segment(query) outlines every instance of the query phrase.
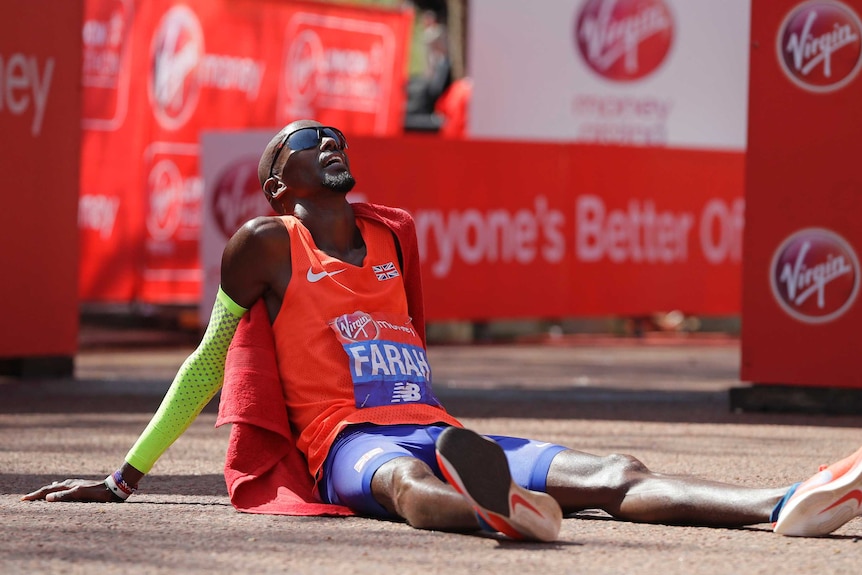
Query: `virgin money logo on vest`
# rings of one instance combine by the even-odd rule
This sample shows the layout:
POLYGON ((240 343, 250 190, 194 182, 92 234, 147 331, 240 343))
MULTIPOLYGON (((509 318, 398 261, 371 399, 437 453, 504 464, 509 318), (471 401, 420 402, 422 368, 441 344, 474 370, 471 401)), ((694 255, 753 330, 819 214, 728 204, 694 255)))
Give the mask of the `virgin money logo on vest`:
POLYGON ((210 197, 212 212, 215 221, 219 229, 225 238, 229 238, 247 221, 257 216, 272 213, 272 209, 264 198, 257 174, 258 162, 256 158, 250 157, 236 161, 223 170, 218 176, 210 197))
POLYGON ((210 89, 222 92, 238 92, 245 95, 247 102, 255 102, 259 93, 264 65, 249 58, 219 54, 209 54, 205 52, 204 33, 197 15, 188 6, 178 5, 168 10, 162 18, 154 34, 151 45, 151 65, 148 89, 149 98, 155 118, 162 127, 168 130, 177 130, 186 124, 194 115, 203 89, 210 89))
POLYGON ((788 14, 781 26, 777 39, 778 59, 784 72, 796 85, 813 92, 829 92, 843 87, 855 77, 862 65, 862 24, 857 14, 845 4, 834 1, 811 1, 799 5, 788 14))
POLYGON ((674 33, 674 19, 666 3, 662 0, 586 0, 577 16, 574 33, 576 46, 587 65, 595 72, 609 80, 623 82, 641 79, 654 72, 665 60, 672 45, 674 33))
POLYGON ((345 340, 355 342, 377 339, 379 335, 379 329, 373 318, 365 312, 358 311, 351 314, 344 314, 333 321, 335 328, 345 340))
POLYGON ((797 231, 785 240, 773 255, 770 273, 772 293, 783 310, 795 319, 807 323, 824 323, 840 317, 853 305, 859 290, 860 278, 860 263, 851 245, 839 235, 827 229, 810 228, 797 231))

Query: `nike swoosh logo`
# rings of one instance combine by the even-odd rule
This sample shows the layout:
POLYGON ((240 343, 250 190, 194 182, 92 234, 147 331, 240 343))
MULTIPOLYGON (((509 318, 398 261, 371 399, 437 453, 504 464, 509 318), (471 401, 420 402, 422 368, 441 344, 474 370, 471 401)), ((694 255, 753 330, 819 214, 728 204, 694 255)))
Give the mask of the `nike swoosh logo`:
POLYGON ((856 500, 857 508, 862 505, 862 492, 858 488, 849 492, 843 497, 830 506, 823 510, 821 513, 824 513, 848 501, 852 500, 856 500))
POLYGON ((331 272, 322 271, 318 273, 313 272, 312 268, 310 266, 307 272, 307 280, 311 283, 315 283, 327 276, 331 276, 336 275, 347 270, 345 269, 347 268, 338 270, 331 272))
POLYGON ((513 513, 518 505, 525 507, 541 517, 542 513, 533 506, 525 499, 517 493, 512 493, 510 500, 510 505, 513 513))

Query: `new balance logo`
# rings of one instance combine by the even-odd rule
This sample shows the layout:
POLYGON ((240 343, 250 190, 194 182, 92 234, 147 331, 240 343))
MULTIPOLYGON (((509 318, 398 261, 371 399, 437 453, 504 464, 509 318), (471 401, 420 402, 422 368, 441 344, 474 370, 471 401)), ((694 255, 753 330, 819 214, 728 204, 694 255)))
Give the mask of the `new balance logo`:
POLYGON ((307 274, 307 280, 311 283, 315 283, 327 276, 333 276, 345 271, 347 269, 342 269, 330 272, 322 271, 317 273, 313 272, 312 267, 309 267, 307 274))
POLYGON ((394 384, 393 394, 391 403, 412 402, 417 402, 421 400, 421 388, 418 384, 414 383, 399 382, 394 384))
POLYGON ((400 275, 392 261, 384 264, 372 266, 373 271, 379 281, 384 281, 398 277, 400 275))

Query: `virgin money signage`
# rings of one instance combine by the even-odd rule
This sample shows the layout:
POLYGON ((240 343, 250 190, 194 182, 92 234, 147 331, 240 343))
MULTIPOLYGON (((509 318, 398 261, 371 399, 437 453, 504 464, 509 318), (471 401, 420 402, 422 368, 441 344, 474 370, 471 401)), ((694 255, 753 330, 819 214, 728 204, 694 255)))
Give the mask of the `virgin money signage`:
POLYGON ((0 172, 2 176, 3 208, 0 212, 0 265, 3 275, 0 285, 0 299, 5 302, 0 337, 0 357, 14 360, 1 368, 5 372, 44 371, 45 358, 61 358, 68 361, 71 376, 71 360, 77 348, 78 320, 77 276, 79 256, 77 246, 76 210, 81 148, 81 108, 80 85, 82 53, 80 31, 83 20, 83 6, 80 0, 53 2, 46 0, 6 0, 0 4, 0 172), (19 360, 27 360, 28 368, 9 368, 19 360))
POLYGON ((201 139, 201 172, 204 184, 201 213, 203 217, 200 228, 200 266, 202 277, 199 318, 204 324, 208 321, 220 281, 221 256, 224 248, 230 238, 243 224, 257 216, 273 214, 273 210, 265 198, 258 179, 257 171, 260 154, 274 134, 266 131, 251 131, 238 133, 204 132, 201 139))
POLYGON ((657 310, 680 309, 693 314, 732 314, 739 311, 744 201, 741 184, 743 159, 739 154, 512 142, 443 142, 418 138, 362 140, 352 139, 349 152, 357 187, 370 201, 405 207, 414 215, 419 246, 429 319, 469 319, 650 314, 657 310), (471 179, 467 194, 459 182, 476 164, 483 167, 483 177, 471 179), (434 162, 420 167, 410 158, 431 158, 434 162), (447 165, 447 170, 434 169, 434 165, 447 165), (391 160, 379 163, 378 154, 391 160))
MULTIPOLYGON (((88 0, 84 28, 84 131, 79 224, 82 250, 81 295, 86 301, 145 301, 155 303, 198 302, 202 275, 199 250, 203 206, 198 141, 203 130, 257 127, 273 131, 296 119, 313 118, 357 134, 400 134, 402 125, 406 47, 413 18, 410 11, 377 10, 331 4, 253 0, 151 0, 88 0)), ((224 226, 232 226, 236 214, 244 209, 223 209, 224 226)))
POLYGON ((211 202, 207 206, 207 212, 211 214, 218 231, 224 238, 229 238, 245 223, 255 217, 269 213, 270 207, 264 200, 257 174, 258 157, 251 154, 249 156, 237 159, 227 165, 221 166, 213 179, 208 198, 211 202))
POLYGON ((143 218, 146 232, 144 247, 142 297, 150 301, 189 301, 197 298, 201 274, 197 261, 197 243, 201 222, 203 186, 197 167, 198 146, 160 142, 149 145, 144 151, 143 167, 146 177, 143 218))
POLYGON ((753 0, 751 45, 778 48, 752 50, 749 145, 746 161, 746 197, 745 256, 743 264, 742 379, 753 382, 820 386, 861 387, 858 326, 862 320, 860 299, 862 234, 856 215, 862 213, 862 192, 858 172, 857 146, 862 137, 862 124, 858 120, 862 88, 859 73, 861 0, 831 1, 753 0))
POLYGON ((840 89, 854 79, 862 64, 862 23, 857 12, 844 3, 830 0, 814 1, 799 4, 789 12, 781 25, 776 42, 779 63, 787 77, 799 87, 814 92, 828 92, 840 89))
POLYGON ((205 44, 206 39, 200 18, 189 6, 178 4, 171 7, 162 15, 153 34, 150 47, 150 60, 148 86, 149 101, 153 115, 160 126, 167 130, 179 130, 195 115, 203 90, 222 95, 240 96, 239 101, 253 106, 257 103, 265 63, 247 56, 209 52, 205 44))
POLYGON ((204 55, 204 34, 199 20, 194 11, 182 4, 170 8, 161 18, 153 36, 150 51, 151 62, 147 86, 149 99, 153 114, 160 125, 169 130, 180 128, 186 123, 195 111, 200 95, 200 81, 199 66, 204 55))
POLYGON ((546 0, 540 9, 519 0, 477 0, 470 3, 470 69, 475 83, 468 130, 473 137, 743 151, 746 144, 749 11, 749 0, 546 0), (517 50, 512 49, 512 39, 517 37, 517 50))
POLYGON ((124 122, 128 111, 130 83, 132 74, 129 64, 131 53, 131 33, 134 15, 133 0, 113 0, 96 2, 86 1, 85 19, 82 32, 83 50, 82 72, 83 100, 83 128, 90 130, 117 130, 124 122))
POLYGON ((611 81, 622 82, 641 79, 655 72, 667 59, 674 36, 675 25, 673 16, 666 2, 662 0, 589 0, 582 5, 576 19, 574 35, 579 51, 585 62, 594 72, 611 81))
POLYGON ((774 297, 784 311, 797 320, 808 323, 823 323, 839 318, 856 300, 861 278, 859 260, 852 246, 838 234, 826 229, 806 229, 798 231, 786 239, 774 253, 770 269, 770 283, 774 297))
POLYGON ((397 36, 392 27, 371 21, 352 20, 328 15, 299 12, 292 17, 287 25, 283 64, 285 73, 279 86, 277 109, 282 122, 298 117, 317 117, 324 109, 333 114, 358 114, 368 117, 377 133, 385 133, 387 124, 392 123, 390 101, 394 96, 391 92, 394 71, 393 67, 399 47, 397 36))

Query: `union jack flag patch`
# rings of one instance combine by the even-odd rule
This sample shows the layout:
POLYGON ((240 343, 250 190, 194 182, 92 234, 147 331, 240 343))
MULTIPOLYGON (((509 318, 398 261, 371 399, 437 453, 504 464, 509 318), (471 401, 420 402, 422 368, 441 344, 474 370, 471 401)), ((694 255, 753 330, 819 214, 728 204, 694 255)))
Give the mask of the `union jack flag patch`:
POLYGON ((398 277, 400 275, 393 262, 389 262, 381 265, 372 265, 373 271, 379 281, 384 281, 398 277))

